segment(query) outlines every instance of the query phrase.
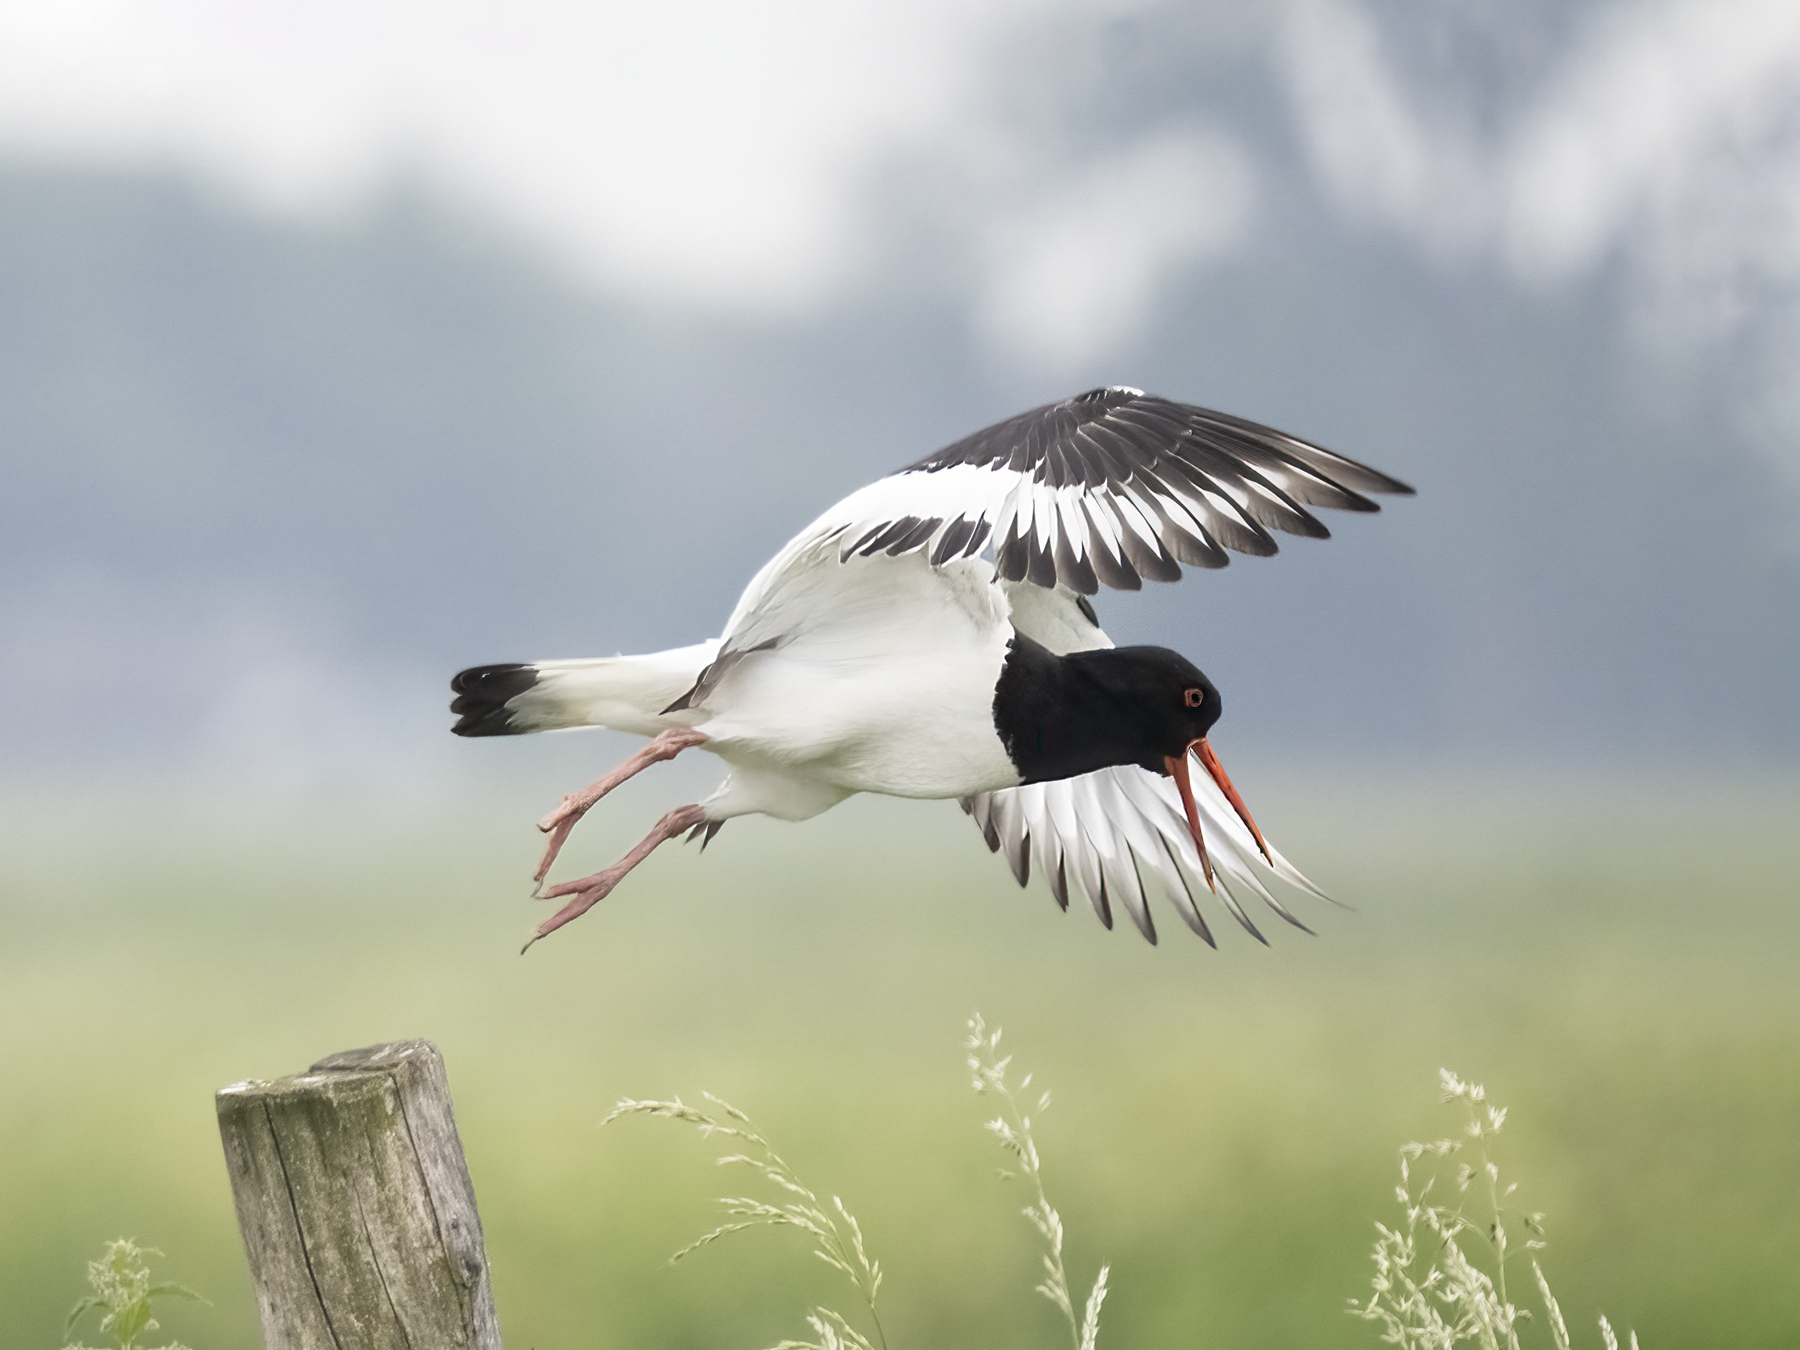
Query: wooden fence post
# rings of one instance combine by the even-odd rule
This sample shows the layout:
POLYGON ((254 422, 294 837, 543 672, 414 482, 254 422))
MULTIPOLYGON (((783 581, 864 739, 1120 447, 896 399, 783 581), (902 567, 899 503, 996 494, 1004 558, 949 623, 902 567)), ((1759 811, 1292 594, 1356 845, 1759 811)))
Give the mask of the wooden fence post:
POLYGON ((474 1190, 455 1127, 443 1061, 435 1045, 415 1039, 331 1055, 301 1074, 269 1082, 241 1082, 217 1092, 217 1112, 238 1218, 256 1288, 266 1350, 501 1350, 474 1190))

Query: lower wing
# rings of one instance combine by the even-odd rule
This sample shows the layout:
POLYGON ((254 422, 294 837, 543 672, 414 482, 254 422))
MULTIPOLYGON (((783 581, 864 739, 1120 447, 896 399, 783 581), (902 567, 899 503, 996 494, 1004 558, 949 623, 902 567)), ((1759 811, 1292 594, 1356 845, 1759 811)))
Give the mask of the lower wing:
MULTIPOLYGON (((1217 946, 1197 903, 1208 886, 1173 780, 1127 765, 1066 779, 976 794, 960 802, 982 831, 991 850, 1004 854, 1021 886, 1027 885, 1033 866, 1045 878, 1060 906, 1066 909, 1071 891, 1085 895, 1106 928, 1112 928, 1112 903, 1122 904, 1146 940, 1157 941, 1147 897, 1152 886, 1159 886, 1189 927, 1210 945, 1217 946)), ((1265 864, 1254 839, 1205 772, 1191 775, 1207 847, 1218 883, 1215 893, 1241 926, 1259 941, 1267 942, 1243 906, 1254 895, 1296 928, 1311 931, 1276 898, 1259 874, 1260 870, 1322 899, 1328 898, 1273 848, 1265 864)))

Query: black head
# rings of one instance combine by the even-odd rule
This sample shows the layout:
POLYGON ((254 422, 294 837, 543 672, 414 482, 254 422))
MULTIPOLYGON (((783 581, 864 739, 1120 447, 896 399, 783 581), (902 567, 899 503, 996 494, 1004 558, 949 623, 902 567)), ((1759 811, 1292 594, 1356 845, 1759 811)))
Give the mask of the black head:
POLYGON ((1184 757, 1189 746, 1205 737, 1221 715, 1222 701, 1217 689, 1197 667, 1175 651, 1151 646, 1115 648, 1056 656, 1024 636, 1016 636, 995 692, 995 727, 1025 782, 1066 778, 1112 766, 1136 764, 1163 774, 1167 759, 1184 757))
POLYGON ((1216 688, 1202 672, 1179 653, 1162 647, 1135 646, 1072 654, 1066 658, 1077 686, 1087 684, 1090 697, 1082 701, 1083 712, 1117 737, 1121 757, 1113 763, 1137 763, 1160 772, 1164 758, 1184 756, 1189 746, 1207 735, 1222 713, 1222 699, 1216 688))

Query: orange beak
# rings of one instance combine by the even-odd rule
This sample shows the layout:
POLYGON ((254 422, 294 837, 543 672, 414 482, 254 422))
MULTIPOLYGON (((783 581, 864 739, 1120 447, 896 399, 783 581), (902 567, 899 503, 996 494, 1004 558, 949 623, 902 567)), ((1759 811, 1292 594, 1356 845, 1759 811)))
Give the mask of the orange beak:
MULTIPOLYGON (((1268 847, 1242 799, 1229 778, 1206 738, 1202 738, 1189 745, 1189 750, 1197 754, 1200 761, 1252 835, 1265 859, 1273 865, 1268 847)), ((1216 893, 1216 884, 1204 840, 1190 780, 1186 754, 1179 757, 1165 757, 1165 764, 1179 791, 1189 827, 1195 842, 1207 883, 1216 893)))

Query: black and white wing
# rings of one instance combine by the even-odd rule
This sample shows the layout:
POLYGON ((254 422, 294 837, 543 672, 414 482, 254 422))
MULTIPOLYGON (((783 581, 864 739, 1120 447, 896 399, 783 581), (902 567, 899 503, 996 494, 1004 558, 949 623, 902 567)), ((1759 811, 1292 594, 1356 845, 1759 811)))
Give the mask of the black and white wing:
POLYGON ((1181 577, 1181 564, 1221 568, 1229 550, 1264 556, 1278 551, 1271 530, 1324 539, 1330 533, 1307 507, 1373 512, 1379 509, 1364 493, 1411 493, 1411 487, 1355 461, 1253 422, 1120 387, 1098 389, 1018 416, 977 433, 864 488, 833 507, 795 542, 836 541, 840 558, 924 551, 934 567, 992 548, 1000 577, 1092 595, 1100 585, 1138 590, 1144 578, 1171 582, 1181 577))
MULTIPOLYGON (((981 830, 990 850, 1004 854, 1021 887, 1028 884, 1034 871, 1045 880, 1060 906, 1066 910, 1071 893, 1086 897, 1105 927, 1112 928, 1114 904, 1123 907, 1144 937, 1154 943, 1157 935, 1149 904, 1150 893, 1160 889, 1194 933, 1216 946, 1200 906, 1201 895, 1211 892, 1173 780, 1135 766, 1123 766, 1061 780, 1019 786, 966 797, 960 803, 981 830)), ((1245 905, 1259 900, 1296 927, 1307 928, 1277 898, 1263 878, 1272 877, 1323 899, 1325 895, 1272 847, 1265 863, 1252 836, 1206 771, 1189 773, 1221 903, 1252 936, 1266 942, 1245 905)), ((1003 583, 1016 629, 1058 654, 1113 646, 1089 603, 1066 588, 1046 589, 1026 583, 1003 583)))
MULTIPOLYGON (((1173 781, 1136 766, 1124 766, 1064 779, 979 794, 962 800, 993 852, 1003 853, 1022 887, 1034 872, 1045 879, 1060 906, 1067 909, 1071 894, 1085 896, 1106 928, 1112 928, 1114 905, 1123 907, 1144 937, 1154 943, 1158 937, 1149 906, 1149 894, 1160 889, 1190 928, 1211 945, 1217 945, 1199 905, 1209 888, 1173 781)), ((1322 899, 1324 895, 1271 846, 1271 863, 1263 863, 1253 838, 1208 775, 1197 766, 1191 777, 1220 901, 1242 927, 1259 941, 1266 941, 1245 907, 1245 900, 1260 900, 1289 923, 1311 932, 1277 898, 1258 872, 1265 872, 1322 899)))
POLYGON ((919 554, 935 569, 992 550, 1000 580, 1090 596, 1101 582, 1118 589, 1139 589, 1143 580, 1176 581, 1184 564, 1221 568, 1229 550, 1264 555, 1278 551, 1270 529, 1324 539, 1330 532, 1305 508, 1312 506, 1371 512, 1380 509, 1362 493, 1412 493, 1410 487, 1359 463, 1256 423, 1120 387, 1099 389, 1016 416, 947 447, 844 498, 787 543, 750 581, 725 627, 719 655, 671 711, 698 705, 733 666, 754 653, 789 641, 841 581, 821 572, 821 563, 919 554))

